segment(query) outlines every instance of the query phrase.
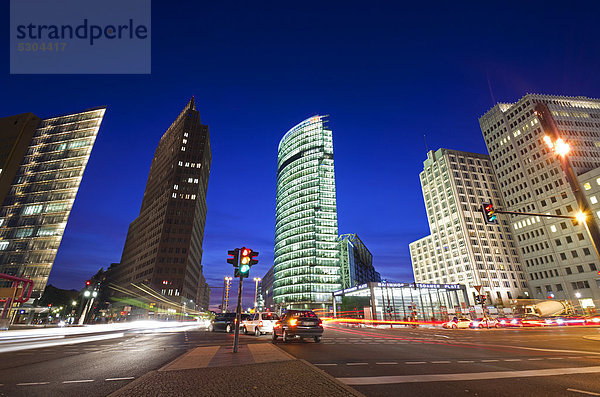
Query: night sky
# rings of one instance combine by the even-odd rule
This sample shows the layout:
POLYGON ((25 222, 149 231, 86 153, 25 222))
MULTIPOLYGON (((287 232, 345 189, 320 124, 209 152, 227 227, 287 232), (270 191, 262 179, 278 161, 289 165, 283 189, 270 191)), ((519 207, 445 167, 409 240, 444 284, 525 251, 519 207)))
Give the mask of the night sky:
MULTIPOLYGON (((208 190, 208 214, 205 232, 203 266, 209 286, 222 287, 223 277, 233 272, 226 260, 227 250, 244 245, 260 252, 260 263, 251 269, 251 277, 263 275, 273 263, 277 145, 287 129, 315 114, 328 114, 333 134, 339 228, 339 233, 357 233, 373 254, 375 268, 389 281, 412 281, 408 244, 429 233, 418 176, 426 156, 425 133, 429 149, 447 148, 486 153, 477 119, 497 102, 514 102, 527 93, 600 97, 599 3, 515 3, 450 2, 407 6, 400 2, 315 2, 244 2, 245 6, 220 7, 219 2, 154 1, 152 12, 152 75, 9 75, 8 56, 0 65, 0 117, 26 112, 48 117, 102 105, 108 107, 48 282, 58 287, 81 289, 86 278, 120 259, 129 223, 138 215, 152 157, 161 136, 193 95, 203 123, 209 124, 213 158, 208 190)), ((222 289, 212 291, 212 304, 220 303, 222 289)), ((2 2, 3 21, 8 24, 8 2, 2 2)), ((4 34, 0 50, 8 55, 8 36, 4 34)), ((245 296, 250 297, 254 288, 249 287, 245 296)))

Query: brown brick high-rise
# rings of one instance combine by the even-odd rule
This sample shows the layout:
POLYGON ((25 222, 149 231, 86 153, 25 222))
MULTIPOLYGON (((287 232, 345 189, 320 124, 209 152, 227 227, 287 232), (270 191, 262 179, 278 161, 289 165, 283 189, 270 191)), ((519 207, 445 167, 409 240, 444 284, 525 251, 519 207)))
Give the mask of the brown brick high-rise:
POLYGON ((140 292, 134 285, 145 284, 172 301, 203 309, 208 309, 209 290, 202 272, 202 247, 205 223, 207 213, 206 198, 211 161, 211 153, 208 126, 201 124, 199 112, 195 108, 193 97, 181 113, 161 138, 153 158, 139 216, 130 224, 120 264, 117 266, 116 283, 129 290, 140 292))

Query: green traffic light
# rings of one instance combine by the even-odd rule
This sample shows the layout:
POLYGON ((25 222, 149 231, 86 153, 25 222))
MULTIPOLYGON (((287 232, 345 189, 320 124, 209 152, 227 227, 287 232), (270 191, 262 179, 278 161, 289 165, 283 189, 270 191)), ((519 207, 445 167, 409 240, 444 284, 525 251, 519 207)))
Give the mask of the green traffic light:
POLYGON ((249 272, 250 266, 246 264, 244 264, 240 266, 240 273, 244 273, 244 274, 249 272))

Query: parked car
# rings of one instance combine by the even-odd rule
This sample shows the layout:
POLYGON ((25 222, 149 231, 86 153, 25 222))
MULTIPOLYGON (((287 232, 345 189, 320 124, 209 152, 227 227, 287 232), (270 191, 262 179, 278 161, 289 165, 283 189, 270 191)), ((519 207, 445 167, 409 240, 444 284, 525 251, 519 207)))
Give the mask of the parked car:
POLYGON ((245 334, 254 333, 257 337, 264 333, 273 333, 273 327, 278 320, 279 320, 279 316, 275 313, 271 312, 262 312, 253 314, 250 318, 243 323, 243 331, 245 334))
POLYGON ((541 327, 549 325, 544 319, 538 316, 527 315, 520 317, 516 317, 510 320, 509 327, 541 327))
MULTIPOLYGON (((210 331, 224 331, 230 333, 234 331, 236 315, 236 313, 221 313, 216 315, 208 329, 210 331)), ((249 318, 249 315, 242 313, 241 316, 241 323, 249 318)))
POLYGON ((489 318, 478 318, 472 321, 471 322, 469 326, 471 328, 496 328, 501 326, 500 322, 496 319, 488 317, 489 318))
POLYGON ((303 340, 308 337, 312 337, 316 343, 321 341, 323 330, 322 322, 314 312, 309 310, 288 310, 281 319, 276 322, 273 329, 272 339, 274 343, 280 335, 285 343, 295 338, 299 338, 303 340))
POLYGON ((444 328, 453 329, 458 329, 460 328, 464 329, 469 328, 469 327, 471 323, 471 319, 463 317, 459 318, 455 317, 453 319, 449 321, 442 324, 443 329, 444 328))

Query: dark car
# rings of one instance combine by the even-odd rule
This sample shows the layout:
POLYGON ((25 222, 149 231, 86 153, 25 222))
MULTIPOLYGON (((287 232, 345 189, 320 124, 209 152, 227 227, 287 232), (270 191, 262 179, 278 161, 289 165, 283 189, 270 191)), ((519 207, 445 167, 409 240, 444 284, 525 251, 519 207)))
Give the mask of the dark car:
MULTIPOLYGON (((224 331, 230 333, 234 331, 236 314, 234 313, 221 313, 216 315, 209 327, 209 331, 224 331)), ((242 313, 241 316, 241 322, 250 318, 250 316, 246 314, 242 313)))
POLYGON ((284 342, 287 342, 294 338, 300 338, 302 341, 305 338, 313 338, 315 342, 320 342, 322 337, 323 331, 322 322, 313 311, 307 310, 288 310, 279 321, 276 322, 273 328, 272 338, 274 343, 281 335, 284 342))

